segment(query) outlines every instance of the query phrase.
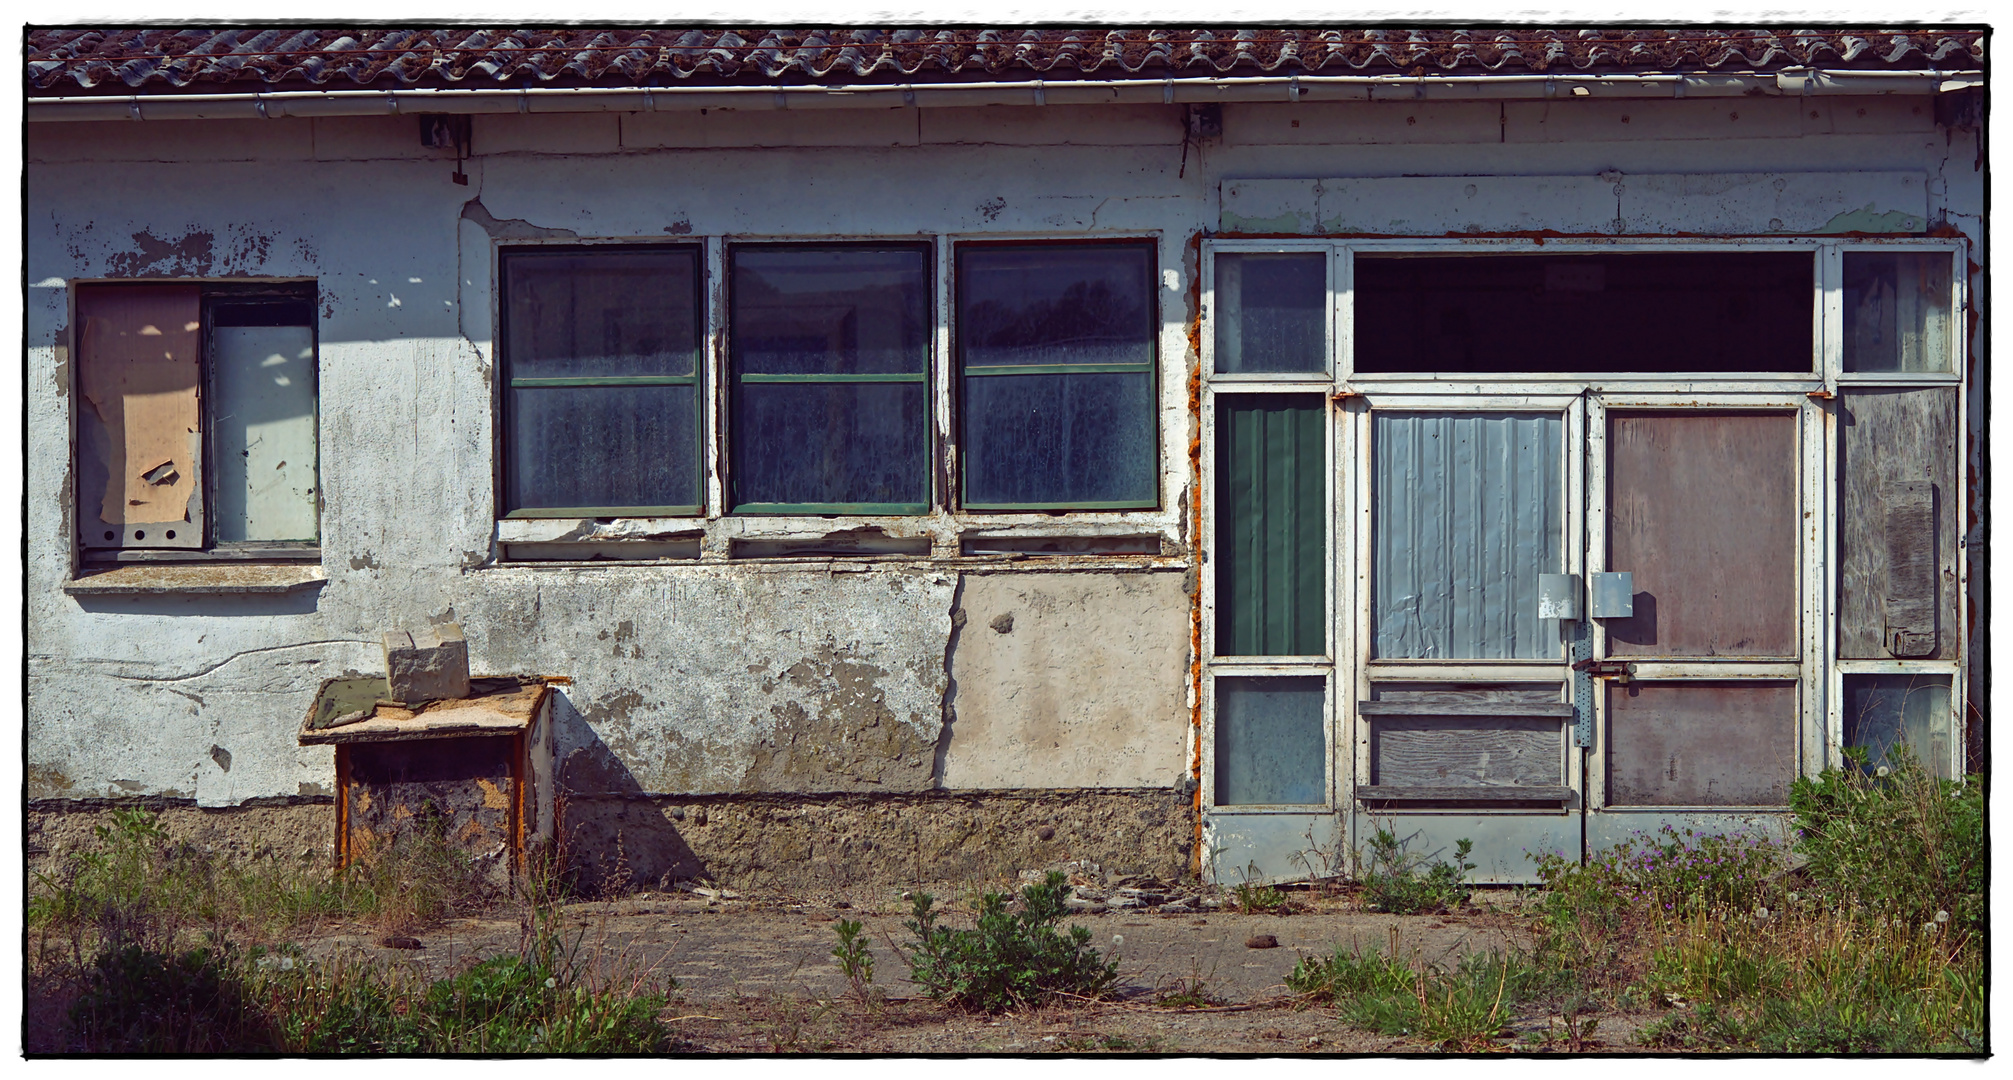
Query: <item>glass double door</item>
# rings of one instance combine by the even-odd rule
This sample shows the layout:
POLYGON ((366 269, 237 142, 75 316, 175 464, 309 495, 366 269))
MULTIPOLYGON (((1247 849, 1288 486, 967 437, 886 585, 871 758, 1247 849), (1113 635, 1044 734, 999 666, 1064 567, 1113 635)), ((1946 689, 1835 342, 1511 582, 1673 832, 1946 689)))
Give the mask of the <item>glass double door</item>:
POLYGON ((1590 389, 1573 397, 1369 394, 1349 406, 1355 548, 1343 585, 1352 601, 1353 704, 1343 718, 1353 845, 1360 850, 1374 829, 1392 829, 1418 854, 1443 858, 1458 838, 1473 839, 1481 880, 1528 881, 1535 866, 1525 853, 1579 854, 1667 824, 1718 831, 1776 829, 1792 781, 1823 743, 1812 695, 1819 615, 1810 570, 1821 552, 1821 415, 1803 395, 1616 394, 1590 389))

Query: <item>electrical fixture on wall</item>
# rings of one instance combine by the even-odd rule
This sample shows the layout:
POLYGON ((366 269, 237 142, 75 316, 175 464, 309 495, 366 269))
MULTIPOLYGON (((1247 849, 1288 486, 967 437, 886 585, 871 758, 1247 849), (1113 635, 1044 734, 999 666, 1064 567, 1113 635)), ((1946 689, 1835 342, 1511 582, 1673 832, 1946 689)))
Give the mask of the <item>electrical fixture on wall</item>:
POLYGON ((456 168, 451 177, 456 184, 467 186, 468 180, 461 166, 468 154, 471 141, 471 118, 466 115, 438 114, 423 114, 419 116, 422 145, 435 149, 454 149, 457 156, 456 168))

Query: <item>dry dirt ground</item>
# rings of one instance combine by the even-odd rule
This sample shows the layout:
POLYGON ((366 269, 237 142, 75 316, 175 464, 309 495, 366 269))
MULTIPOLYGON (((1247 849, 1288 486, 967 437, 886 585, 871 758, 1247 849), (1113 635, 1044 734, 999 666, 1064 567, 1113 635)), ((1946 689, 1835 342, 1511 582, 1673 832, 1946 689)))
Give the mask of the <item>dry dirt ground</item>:
MULTIPOLYGON (((688 1053, 1035 1054, 1109 1052, 1172 1054, 1384 1054, 1435 1050, 1427 1044, 1349 1028, 1330 1009, 1294 1000, 1283 980, 1298 958, 1359 944, 1451 966, 1464 954, 1526 945, 1528 936, 1510 895, 1478 896, 1479 906, 1448 916, 1394 916, 1363 912, 1348 898, 1292 893, 1295 912, 1279 915, 1112 912, 1073 915, 1065 921, 1090 928, 1094 947, 1120 963, 1116 998, 991 1016, 949 1011, 928 1000, 911 982, 895 945, 910 940, 902 924, 908 904, 891 891, 816 898, 707 899, 687 894, 644 894, 614 901, 567 904, 560 915, 567 937, 604 977, 669 976, 677 980, 676 1002, 666 1017, 688 1053), (831 954, 841 918, 862 920, 872 943, 875 980, 867 1001, 855 996, 831 954), (1199 990, 1216 1005, 1170 1009, 1156 1000, 1182 990, 1199 990), (1272 935, 1277 947, 1249 948, 1256 935, 1272 935)), ((385 962, 411 964, 430 978, 452 973, 478 958, 518 949, 523 924, 516 915, 455 920, 420 935, 420 950, 381 948, 371 927, 332 927, 305 944, 311 951, 357 948, 385 962)), ((1641 1052, 1631 1037, 1656 1014, 1601 1014, 1591 1051, 1641 1052)), ((1537 1009, 1515 1015, 1501 1049, 1534 1051, 1545 1032, 1564 1032, 1560 1019, 1537 1009)), ((953 888, 932 892, 952 902, 945 922, 968 925, 969 907, 953 888)))

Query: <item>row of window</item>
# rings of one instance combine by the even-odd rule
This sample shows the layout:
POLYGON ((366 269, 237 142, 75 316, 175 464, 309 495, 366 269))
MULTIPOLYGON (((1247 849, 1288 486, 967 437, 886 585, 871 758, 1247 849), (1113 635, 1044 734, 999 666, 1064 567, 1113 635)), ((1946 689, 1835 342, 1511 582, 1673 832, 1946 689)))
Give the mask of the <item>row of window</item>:
MULTIPOLYGON (((949 319, 935 311, 936 247, 927 243, 732 243, 724 249, 725 312, 711 314, 701 245, 505 248, 501 260, 501 512, 512 517, 687 515, 704 509, 710 417, 725 425, 719 468, 730 513, 927 513, 941 496, 968 511, 1147 509, 1157 506, 1157 255, 1152 241, 957 244, 949 319), (951 434, 958 474, 937 484, 936 331, 950 326, 951 434), (724 326, 723 386, 709 386, 702 342, 711 325, 724 326)), ((79 285, 79 412, 79 534, 86 549, 312 544, 317 534, 314 286, 189 283, 79 285)), ((1354 368, 1361 373, 1567 371, 1809 372, 1815 254, 1809 250, 1515 254, 1357 252, 1349 262, 1354 368)), ((1321 373, 1333 369, 1334 261, 1327 251, 1220 252, 1211 260, 1215 375, 1321 373)), ((1952 256, 1948 251, 1862 250, 1843 253, 1843 369, 1849 372, 1949 372, 1953 348, 1952 256)), ((1307 439, 1310 432, 1253 428, 1250 437, 1307 439)))
MULTIPOLYGON (((726 249, 725 481, 732 513, 923 513, 932 503, 933 248, 925 244, 735 244, 726 249)), ((505 251, 502 258, 506 515, 516 517, 694 514, 704 503, 703 250, 696 246, 505 251)), ((959 506, 974 510, 1153 508, 1157 503, 1155 393, 1157 306, 1151 243, 963 245, 956 249, 954 342, 959 506)))
MULTIPOLYGON (((1813 334, 1815 252, 1806 249, 1767 251, 1477 254, 1469 252, 1355 252, 1350 261, 1354 371, 1359 374, 1648 373, 1807 375, 1818 369, 1813 334)), ((1221 252, 1213 258, 1214 374, 1325 374, 1331 367, 1328 253, 1314 252, 1221 252)), ((1945 251, 1857 250, 1842 253, 1843 370, 1848 373, 1950 373, 1953 254, 1945 251)))

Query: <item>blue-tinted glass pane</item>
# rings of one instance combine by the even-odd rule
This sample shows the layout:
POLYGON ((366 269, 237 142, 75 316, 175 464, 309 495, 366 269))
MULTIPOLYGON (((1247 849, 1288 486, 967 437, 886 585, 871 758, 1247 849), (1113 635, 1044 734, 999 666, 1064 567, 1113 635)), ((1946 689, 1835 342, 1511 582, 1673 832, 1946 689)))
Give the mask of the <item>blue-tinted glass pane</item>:
POLYGON ((1226 254, 1217 255, 1214 266, 1215 324, 1215 370, 1221 373, 1325 371, 1327 366, 1326 305, 1326 255, 1321 253, 1289 254, 1226 254))
POLYGON ((928 504, 928 405, 926 384, 920 382, 893 383, 791 383, 742 385, 736 392, 731 434, 734 475, 734 503, 839 504, 928 504))
POLYGON ((1552 414, 1377 414, 1373 416, 1374 654, 1381 658, 1452 659, 1541 659, 1561 655, 1556 621, 1538 619, 1538 575, 1560 572, 1562 565, 1562 418, 1552 414))
POLYGON ((735 373, 920 373, 927 370, 931 333, 927 252, 920 248, 867 248, 736 247, 732 253, 731 357, 735 373))
POLYGON ((1952 257, 1947 251, 1922 253, 1862 251, 1844 253, 1844 370, 1851 372, 1899 371, 1910 372, 1948 372, 1952 257))
POLYGON ((1215 803, 1219 805, 1325 804, 1325 741, 1323 737, 1323 679, 1319 677, 1241 677, 1216 679, 1215 760, 1215 803))
POLYGON ((966 503, 978 505, 1118 503, 1147 507, 1156 504, 1155 441, 1152 374, 1142 372, 1109 374, 1056 374, 972 377, 963 381, 963 423, 966 503))
POLYGON ((694 386, 668 386, 517 389, 510 392, 510 508, 571 507, 694 506, 701 502, 694 386))
POLYGON ((1844 745, 1866 749, 1869 769, 1888 762, 1891 750, 1904 745, 1931 774, 1948 778, 1952 768, 1950 685, 1948 676, 1918 675, 1866 675, 1845 677, 1844 745))
POLYGON ((959 252, 958 280, 959 312, 958 337, 962 362, 966 367, 1023 364, 1145 363, 1154 361, 1155 306, 1152 249, 1149 245, 1042 245, 965 248, 959 252))
POLYGON ((679 248, 651 252, 615 251, 603 253, 505 254, 504 269, 507 298, 505 355, 512 378, 692 374, 699 341, 697 249, 679 248))

